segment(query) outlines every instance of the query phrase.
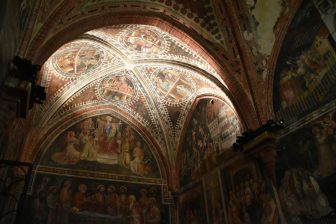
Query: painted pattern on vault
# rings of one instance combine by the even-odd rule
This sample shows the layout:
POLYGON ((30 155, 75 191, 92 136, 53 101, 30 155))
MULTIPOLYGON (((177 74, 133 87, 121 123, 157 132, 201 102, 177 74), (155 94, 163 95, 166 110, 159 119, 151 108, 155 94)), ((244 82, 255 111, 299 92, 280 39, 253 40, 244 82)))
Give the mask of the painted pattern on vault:
POLYGON ((65 44, 56 52, 51 57, 43 66, 43 75, 42 85, 46 87, 48 96, 46 101, 39 109, 42 111, 50 110, 52 107, 54 102, 60 99, 61 96, 68 90, 80 82, 83 78, 94 79, 97 77, 97 73, 112 66, 117 66, 122 63, 117 55, 107 49, 106 47, 99 43, 88 40, 81 39, 65 44), (75 62, 77 56, 71 59, 70 55, 73 55, 73 51, 82 55, 81 58, 82 63, 75 62), (81 49, 94 49, 95 52, 99 52, 99 56, 91 58, 93 51, 79 50, 81 49), (60 57, 63 64, 58 64, 60 57), (99 60, 97 63, 90 60, 99 60), (68 56, 69 56, 64 62, 63 59, 68 56), (67 69, 69 70, 62 70, 67 69))
POLYGON ((54 124, 82 113, 97 115, 111 111, 122 114, 121 116, 139 123, 146 133, 150 135, 160 147, 162 152, 168 159, 168 163, 174 164, 178 142, 188 113, 195 99, 200 95, 212 95, 229 102, 224 92, 215 84, 204 76, 205 72, 210 76, 219 76, 209 64, 179 40, 155 27, 140 25, 118 25, 99 29, 88 32, 79 39, 62 46, 45 64, 46 77, 43 82, 47 88, 48 94, 47 102, 39 110, 44 113, 36 120, 36 125, 42 127, 45 132, 54 124), (189 68, 189 65, 203 69, 204 75, 189 68))
MULTIPOLYGON (((123 53, 128 59, 136 60, 137 61, 150 59, 171 60, 194 65, 198 67, 206 69, 210 74, 221 80, 220 77, 210 65, 187 45, 180 40, 170 35, 170 34, 152 26, 140 25, 119 25, 117 26, 113 26, 102 28, 87 32, 87 34, 95 36, 105 40, 119 51, 123 53), (141 36, 140 37, 132 37, 133 41, 138 38, 135 44, 131 44, 129 39, 131 35, 138 35, 145 30, 150 33, 149 37, 141 36), (157 46, 149 48, 151 41, 155 42, 157 46), (147 37, 150 41, 140 41, 141 37, 145 40, 147 37), (148 47, 144 46, 147 44, 148 47)), ((150 62, 154 64, 154 61, 150 62)))

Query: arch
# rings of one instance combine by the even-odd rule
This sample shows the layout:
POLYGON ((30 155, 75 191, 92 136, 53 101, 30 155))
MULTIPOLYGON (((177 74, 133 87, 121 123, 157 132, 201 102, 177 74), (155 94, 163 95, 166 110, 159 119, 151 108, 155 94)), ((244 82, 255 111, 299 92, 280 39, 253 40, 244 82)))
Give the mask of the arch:
POLYGON ((47 40, 46 39, 49 31, 52 26, 52 21, 46 22, 46 23, 31 43, 29 48, 25 54, 26 57, 33 59, 34 63, 43 64, 47 59, 53 53, 63 44, 78 37, 80 35, 87 31, 97 28, 106 26, 122 24, 131 24, 131 23, 155 26, 167 32, 180 39, 186 43, 212 66, 220 76, 228 88, 231 93, 233 103, 239 108, 241 109, 244 118, 249 127, 252 128, 259 126, 256 110, 251 101, 250 97, 229 66, 223 61, 218 58, 211 48, 205 47, 206 45, 195 31, 190 30, 180 23, 172 20, 163 15, 141 14, 133 13, 126 15, 122 13, 104 13, 106 14, 96 15, 81 19, 55 34, 47 40), (191 36, 195 37, 195 41, 192 37, 191 36), (190 35, 186 34, 187 31, 190 35))

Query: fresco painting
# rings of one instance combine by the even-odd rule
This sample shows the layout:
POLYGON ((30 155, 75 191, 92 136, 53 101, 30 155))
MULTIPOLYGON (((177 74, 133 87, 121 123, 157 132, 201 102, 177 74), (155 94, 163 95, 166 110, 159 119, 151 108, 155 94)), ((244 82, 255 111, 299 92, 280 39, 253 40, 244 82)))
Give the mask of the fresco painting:
POLYGON ((188 98, 195 90, 195 89, 192 84, 191 78, 188 77, 184 72, 176 70, 177 69, 159 69, 155 74, 153 78, 156 86, 159 91, 159 94, 163 97, 175 101, 182 100, 188 98))
POLYGON ((74 125, 66 130, 53 142, 44 155, 42 159, 42 165, 51 166, 64 167, 81 170, 92 170, 104 172, 108 170, 112 172, 128 175, 144 176, 149 177, 159 177, 160 175, 157 164, 152 153, 148 145, 139 135, 136 131, 127 124, 112 115, 101 115, 94 117, 88 118, 74 125))
POLYGON ((235 113, 228 105, 221 101, 216 99, 201 99, 198 103, 192 115, 186 130, 184 141, 182 144, 181 153, 181 177, 180 181, 182 186, 192 181, 199 179, 203 171, 209 168, 215 159, 214 157, 219 154, 230 148, 235 140, 235 138, 240 131, 240 123, 235 113))
POLYGON ((205 224, 207 223, 206 218, 206 214, 204 206, 204 200, 202 186, 201 184, 198 184, 189 189, 182 193, 181 194, 179 198, 179 208, 180 222, 178 223, 185 224, 205 224))
POLYGON ((124 42, 128 48, 128 49, 141 53, 157 53, 163 47, 163 43, 160 39, 159 35, 155 32, 151 30, 144 27, 145 28, 137 28, 128 33, 124 38, 124 42))
POLYGON ((99 87, 99 94, 102 98, 107 100, 110 101, 122 101, 130 99, 134 96, 135 90, 133 83, 125 76, 112 76, 114 77, 110 77, 103 79, 99 87))
POLYGON ((269 223, 279 223, 279 215, 271 182, 266 178, 263 177, 259 172, 257 166, 254 162, 248 162, 244 167, 244 163, 232 166, 227 169, 221 171, 224 199, 226 203, 226 208, 228 219, 228 223, 232 224, 251 223, 260 223, 264 224, 269 223))
POLYGON ((225 223, 224 208, 222 200, 221 189, 218 173, 219 172, 215 171, 205 176, 204 180, 206 197, 207 210, 208 218, 208 223, 215 224, 221 224, 225 223))
POLYGON ((310 123, 288 135, 284 137, 279 141, 278 146, 277 177, 279 197, 286 217, 289 222, 294 222, 312 220, 324 218, 336 221, 335 213, 336 205, 336 191, 335 193, 336 182, 336 112, 331 112, 310 123))
POLYGON ((107 223, 124 224, 153 224, 170 223, 169 218, 169 206, 162 203, 161 196, 161 187, 153 185, 124 183, 120 182, 83 179, 78 177, 72 177, 56 176, 38 173, 33 190, 26 207, 27 224, 46 224, 103 224, 107 223))
POLYGON ((247 13, 248 21, 248 26, 244 26, 245 29, 243 33, 245 39, 249 41, 253 40, 257 43, 253 46, 252 44, 252 51, 255 56, 259 53, 265 56, 270 55, 275 41, 274 27, 275 27, 283 9, 286 1, 274 0, 257 0, 259 1, 251 0, 245 0, 246 7, 249 13, 247 13))
POLYGON ((57 70, 61 72, 61 74, 71 76, 77 76, 87 72, 97 67, 100 63, 103 56, 103 50, 87 45, 89 46, 77 46, 66 50, 58 54, 54 58, 54 63, 57 70))
POLYGON ((299 113, 307 113, 315 109, 319 106, 334 99, 336 95, 336 90, 335 86, 336 80, 336 64, 335 43, 328 30, 324 24, 317 10, 311 1, 306 1, 301 7, 294 19, 290 27, 281 50, 276 70, 276 76, 279 80, 279 93, 275 102, 275 110, 277 111, 289 108, 296 110, 299 113))

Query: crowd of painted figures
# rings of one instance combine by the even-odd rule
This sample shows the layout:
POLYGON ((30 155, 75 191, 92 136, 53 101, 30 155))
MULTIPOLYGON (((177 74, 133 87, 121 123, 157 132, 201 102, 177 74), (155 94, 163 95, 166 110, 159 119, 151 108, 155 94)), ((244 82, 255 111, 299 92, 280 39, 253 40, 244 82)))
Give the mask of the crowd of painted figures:
POLYGON ((276 204, 273 197, 268 191, 265 181, 261 178, 249 178, 247 180, 235 185, 234 189, 232 189, 228 192, 229 196, 228 217, 229 223, 234 224, 239 224, 244 223, 248 224, 257 223, 273 223, 273 219, 276 219, 276 204))
POLYGON ((117 189, 116 185, 106 185, 97 183, 93 185, 82 182, 75 183, 70 180, 64 180, 60 187, 54 184, 50 184, 50 178, 46 177, 36 186, 31 202, 31 206, 33 216, 32 219, 34 224, 72 224, 81 223, 77 217, 84 216, 86 220, 92 220, 92 223, 100 218, 104 218, 110 220, 118 220, 122 223, 135 224, 159 224, 161 219, 161 210, 156 188, 150 187, 143 187, 135 191, 129 191, 126 185, 121 186, 117 189))
POLYGON ((98 117, 97 119, 89 118, 83 121, 78 125, 67 130, 53 148, 63 148, 63 150, 54 152, 51 156, 51 160, 62 165, 74 165, 81 161, 93 161, 104 164, 119 165, 130 170, 133 173, 139 175, 147 175, 155 171, 154 162, 150 155, 148 147, 144 142, 129 125, 123 123, 119 120, 108 115, 98 117))

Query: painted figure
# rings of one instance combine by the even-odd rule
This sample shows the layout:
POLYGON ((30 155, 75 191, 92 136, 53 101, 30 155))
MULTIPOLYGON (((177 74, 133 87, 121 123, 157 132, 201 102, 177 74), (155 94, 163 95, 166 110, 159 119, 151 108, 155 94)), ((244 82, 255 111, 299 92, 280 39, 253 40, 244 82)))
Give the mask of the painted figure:
POLYGON ((78 147, 79 141, 76 137, 74 131, 68 131, 65 138, 65 147, 64 151, 60 152, 57 152, 52 155, 52 160, 56 162, 56 163, 68 165, 66 164, 75 164, 79 161, 80 157, 80 153, 76 148, 77 145, 78 147))
POLYGON ((95 161, 97 156, 96 143, 95 136, 93 132, 94 126, 93 128, 93 123, 92 119, 86 119, 82 124, 81 130, 82 129, 79 136, 80 146, 81 144, 81 150, 80 159, 83 160, 95 161))
POLYGON ((99 149, 98 153, 112 156, 110 155, 117 155, 119 152, 119 130, 118 123, 115 123, 113 118, 110 116, 105 116, 103 121, 99 121, 98 132, 98 139, 99 149))
POLYGON ((46 201, 47 201, 48 209, 48 217, 47 224, 56 224, 57 210, 58 203, 57 192, 57 186, 50 186, 48 189, 48 193, 46 201))
POLYGON ((119 214, 120 206, 120 201, 119 196, 116 192, 116 190, 115 186, 111 185, 107 187, 106 203, 107 205, 107 212, 109 215, 116 216, 119 214))
POLYGON ((141 142, 137 141, 136 146, 133 150, 133 154, 134 158, 130 163, 130 167, 131 171, 135 173, 140 175, 144 175, 150 173, 151 169, 151 167, 147 166, 145 163, 145 156, 144 151, 141 146, 141 142))
POLYGON ((104 197, 105 191, 105 186, 101 184, 99 184, 96 189, 96 193, 90 198, 91 200, 91 211, 103 214, 107 212, 106 211, 105 204, 106 206, 105 199, 105 195, 104 197))
POLYGON ((71 189, 72 181, 68 180, 63 181, 63 185, 59 193, 59 201, 58 205, 59 205, 58 209, 57 222, 59 224, 68 224, 69 220, 69 216, 71 208, 71 204, 72 194, 71 189))
POLYGON ((87 187, 85 184, 81 184, 78 186, 78 190, 75 194, 72 200, 72 202, 73 210, 77 211, 77 212, 82 210, 86 210, 88 205, 89 200, 88 200, 86 195, 87 187))
POLYGON ((155 198, 149 198, 149 208, 146 217, 146 223, 151 224, 160 224, 161 217, 160 214, 160 210, 158 206, 155 198))
POLYGON ((130 216, 129 224, 144 224, 143 219, 141 211, 141 208, 139 204, 136 199, 136 197, 135 195, 131 195, 128 197, 129 203, 129 218, 130 216))

